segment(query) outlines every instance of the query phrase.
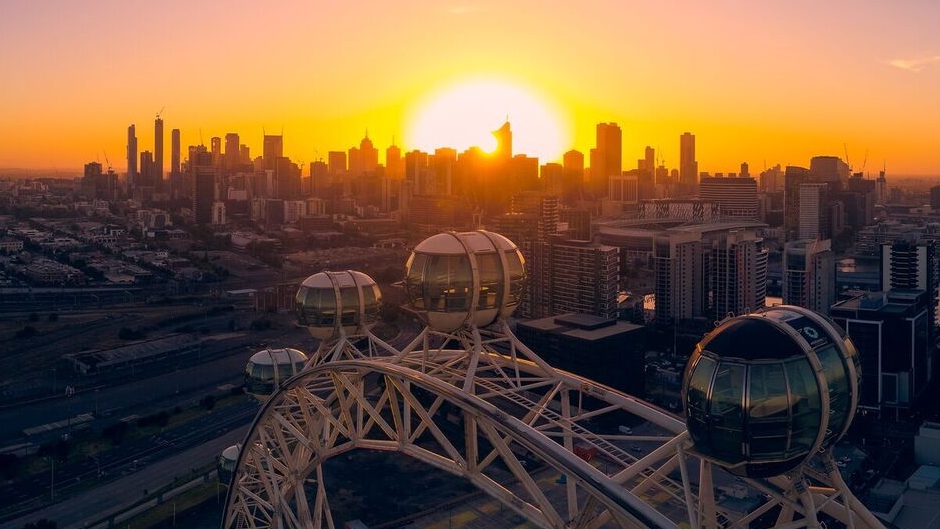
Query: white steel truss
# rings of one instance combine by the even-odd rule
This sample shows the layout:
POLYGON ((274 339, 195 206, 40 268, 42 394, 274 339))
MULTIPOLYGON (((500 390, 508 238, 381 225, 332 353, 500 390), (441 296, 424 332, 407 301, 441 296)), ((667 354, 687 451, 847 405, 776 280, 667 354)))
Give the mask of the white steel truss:
POLYGON ((503 323, 495 329, 466 328, 451 334, 426 329, 401 352, 371 335, 348 338, 321 347, 307 369, 287 382, 261 409, 244 442, 227 500, 222 528, 335 528, 321 465, 330 458, 357 449, 398 452, 466 480, 540 529, 596 529, 604 527, 708 528, 748 528, 754 522, 788 528, 822 528, 829 519, 854 529, 881 529, 881 523, 850 493, 829 452, 820 453, 810 464, 786 475, 762 480, 734 478, 712 463, 695 455, 683 420, 642 400, 549 366, 516 338, 503 323), (717 491, 736 483, 764 496, 759 506, 748 513, 734 513, 716 504, 717 491), (648 422, 650 427, 630 433, 603 427, 630 415, 648 422))

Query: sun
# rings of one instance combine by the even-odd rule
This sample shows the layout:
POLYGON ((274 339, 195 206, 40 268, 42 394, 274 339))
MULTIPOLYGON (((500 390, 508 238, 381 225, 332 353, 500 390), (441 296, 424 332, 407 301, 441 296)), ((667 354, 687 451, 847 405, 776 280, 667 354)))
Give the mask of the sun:
POLYGON ((513 153, 538 157, 541 163, 558 161, 569 142, 565 121, 556 110, 533 90, 499 80, 477 80, 452 84, 433 93, 411 114, 406 131, 406 146, 430 152, 439 147, 449 147, 462 151, 474 145, 490 153, 497 147, 492 132, 500 127, 508 118, 513 134, 513 153))

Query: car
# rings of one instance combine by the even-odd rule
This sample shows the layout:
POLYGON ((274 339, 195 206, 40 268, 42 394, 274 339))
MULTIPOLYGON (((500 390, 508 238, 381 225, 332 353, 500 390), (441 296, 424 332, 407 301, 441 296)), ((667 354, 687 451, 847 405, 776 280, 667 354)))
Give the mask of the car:
POLYGON ((630 446, 630 450, 634 452, 641 452, 642 450, 642 448, 638 445, 635 444, 630 446))

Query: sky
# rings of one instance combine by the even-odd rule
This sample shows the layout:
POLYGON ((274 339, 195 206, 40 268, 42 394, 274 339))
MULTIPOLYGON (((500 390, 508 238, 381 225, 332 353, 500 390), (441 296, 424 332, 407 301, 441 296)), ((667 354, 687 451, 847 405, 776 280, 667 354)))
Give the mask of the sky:
MULTIPOLYGON (((305 163, 357 145, 366 133, 381 153, 394 140, 404 150, 423 147, 419 122, 440 95, 484 82, 510 88, 517 100, 490 105, 469 98, 462 106, 474 115, 493 115, 492 131, 508 117, 513 126, 515 151, 539 155, 542 163, 557 161, 566 149, 590 150, 598 122, 615 122, 622 128, 624 168, 631 168, 649 144, 667 167, 677 167, 680 134, 694 133, 700 171, 734 173, 746 161, 754 173, 775 164, 808 166, 812 155, 837 155, 873 176, 884 166, 889 175, 940 175, 940 6, 935 0, 819 0, 759 1, 602 0, 583 2, 540 0, 360 0, 344 2, 313 0, 161 0, 1 0, 0 5, 0 168, 54 169, 68 174, 95 160, 124 172, 127 126, 135 123, 140 151, 153 149, 153 119, 159 111, 165 123, 168 168, 170 129, 180 128, 184 148, 236 131, 254 156, 260 155, 263 134, 284 134, 284 155, 305 163), (513 101, 543 110, 541 123, 531 126, 513 101), (559 145, 547 146, 548 128, 559 145)), ((478 129, 482 126, 435 111, 441 126, 478 129)))

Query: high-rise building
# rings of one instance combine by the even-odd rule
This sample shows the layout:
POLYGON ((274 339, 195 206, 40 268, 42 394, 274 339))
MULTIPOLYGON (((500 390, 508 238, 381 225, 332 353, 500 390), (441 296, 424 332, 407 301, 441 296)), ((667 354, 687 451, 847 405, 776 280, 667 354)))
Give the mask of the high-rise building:
POLYGON ((773 193, 778 191, 783 184, 784 180, 783 172, 780 165, 778 164, 760 173, 760 192, 773 193))
POLYGON ((940 185, 936 185, 931 187, 929 191, 929 197, 931 209, 935 211, 940 210, 940 185))
POLYGON ((713 269, 713 312, 717 321, 729 314, 746 314, 764 307, 766 302, 766 289, 769 251, 763 246, 763 239, 748 230, 732 230, 715 240, 714 246, 713 269))
POLYGON ((96 191, 96 185, 103 175, 102 166, 100 162, 90 162, 84 165, 83 177, 81 183, 82 193, 89 198, 109 198, 105 196, 97 196, 96 191))
POLYGON ((782 298, 783 304, 796 305, 807 308, 828 316, 831 307, 836 301, 836 286, 835 258, 831 246, 831 240, 820 240, 815 239, 791 241, 785 244, 783 257, 782 298))
POLYGON ((163 121, 158 114, 155 120, 154 128, 155 132, 154 148, 153 159, 154 157, 153 172, 153 185, 157 187, 161 187, 164 176, 164 140, 163 121))
POLYGON ((347 171, 347 162, 346 153, 343 151, 329 151, 327 160, 328 166, 329 174, 333 176, 338 176, 345 175, 347 171))
POLYGON ((757 182, 752 178, 747 177, 741 178, 703 177, 699 184, 699 196, 701 200, 718 203, 721 216, 725 218, 747 220, 758 220, 758 203, 757 182))
POLYGON ((638 160, 638 199, 643 200, 652 199, 656 198, 655 179, 655 150, 648 145, 645 149, 644 158, 638 160))
POLYGON ((808 169, 801 167, 791 166, 787 166, 784 173, 784 225, 786 240, 794 240, 802 238, 815 238, 815 234, 813 237, 799 237, 801 211, 800 208, 800 188, 803 183, 811 183, 810 173, 808 169))
POLYGON ((636 174, 619 174, 608 176, 608 190, 606 194, 609 201, 618 204, 619 211, 624 211, 625 205, 630 204, 634 209, 638 201, 638 178, 636 174))
POLYGON ((225 137, 224 158, 223 169, 230 174, 236 171, 240 164, 240 138, 238 133, 227 133, 225 137))
POLYGON ((401 179, 404 171, 403 160, 401 150, 398 146, 394 145, 394 139, 392 143, 386 150, 385 157, 385 175, 392 179, 401 179))
POLYGON ((696 160, 695 143, 695 136, 689 132, 685 132, 680 137, 679 183, 688 187, 695 186, 698 182, 698 165, 696 160))
POLYGON ((560 237, 551 237, 546 241, 539 241, 532 245, 532 262, 528 263, 531 295, 531 303, 523 303, 522 312, 531 317, 543 317, 566 313, 588 314, 605 318, 616 318, 618 314, 617 297, 619 290, 620 253, 618 248, 585 241, 566 240, 560 237))
POLYGON ((137 188, 150 188, 151 192, 154 186, 155 180, 155 163, 153 158, 153 154, 149 151, 144 151, 140 153, 140 159, 138 183, 137 188))
POLYGON ((171 157, 170 174, 179 174, 181 169, 180 165, 181 157, 181 146, 180 129, 172 129, 171 134, 171 157))
POLYGON ((430 193, 429 162, 429 154, 419 150, 414 150, 405 154, 405 169, 404 180, 409 183, 414 195, 425 195, 430 193))
POLYGON ((437 148, 433 154, 428 157, 429 176, 426 190, 424 191, 428 194, 443 195, 451 195, 453 190, 453 184, 457 161, 457 151, 452 148, 437 148))
POLYGON ((608 184, 610 176, 618 176, 622 174, 622 131, 616 123, 599 123, 596 127, 596 147, 590 151, 590 189, 596 199, 607 195, 609 188, 608 184))
POLYGON ((935 243, 931 241, 922 241, 916 242, 905 240, 898 240, 892 243, 886 243, 881 246, 881 287, 883 291, 902 289, 916 289, 928 291, 935 296, 940 276, 938 272, 938 257, 935 243))
POLYGON ((328 166, 322 159, 310 163, 309 171, 310 175, 309 177, 310 183, 307 191, 312 195, 316 197, 323 197, 327 195, 328 179, 329 179, 328 166))
POLYGON ((702 319, 721 320, 729 314, 744 314, 765 306, 768 251, 753 229, 738 226, 712 225, 708 224, 675 229, 654 237, 654 265, 656 305, 655 319, 658 323, 667 324, 683 320, 702 319))
POLYGON ((845 330, 857 349, 862 380, 860 384, 859 407, 877 413, 893 409, 892 418, 902 410, 906 412, 920 406, 922 411, 936 410, 936 400, 923 398, 930 394, 927 390, 936 375, 936 348, 931 340, 931 333, 935 325, 930 309, 937 301, 924 290, 891 290, 893 291, 868 293, 836 304, 831 308, 831 316, 834 322, 845 330))
POLYGON ((275 169, 279 158, 283 157, 283 137, 280 135, 264 135, 263 140, 263 161, 265 170, 275 169))
POLYGON ((849 165, 836 156, 816 156, 811 158, 810 163, 810 172, 815 182, 835 183, 834 188, 839 188, 850 176, 851 170, 849 165))
POLYGON ((222 168, 222 139, 219 137, 210 137, 210 150, 212 157, 212 162, 215 167, 222 168))
POLYGON ((138 155, 137 146, 137 139, 135 131, 135 125, 131 124, 128 128, 127 133, 127 148, 126 152, 127 166, 127 171, 126 182, 129 188, 132 189, 136 186, 137 175, 138 171, 137 160, 138 155))
POLYGON ((824 183, 804 183, 799 186, 799 224, 797 235, 798 239, 827 239, 832 236, 829 221, 828 185, 824 183))
POLYGON ((217 171, 212 162, 211 154, 203 146, 201 150, 191 151, 190 164, 190 169, 193 175, 193 189, 192 193, 193 207, 193 220, 194 224, 206 225, 211 224, 213 219, 213 204, 216 200, 216 187, 217 171))
POLYGON ((359 170, 360 174, 374 174, 378 166, 378 151, 374 146, 372 142, 369 138, 367 131, 366 134, 360 143, 359 150, 359 170))
POLYGON ((512 158, 513 154, 513 144, 512 133, 509 121, 507 120, 500 128, 492 132, 497 144, 492 156, 498 160, 505 162, 512 158))
POLYGON ((678 321, 702 318, 708 316, 708 299, 710 291, 710 277, 708 273, 710 262, 710 256, 700 234, 693 232, 672 232, 654 238, 654 286, 656 303, 655 321, 660 324, 668 324, 678 321))
POLYGON ((546 191, 553 194, 560 195, 564 193, 564 169, 562 164, 553 162, 541 165, 539 169, 539 178, 542 190, 546 191))
MULTIPOLYGON (((510 213, 529 214, 534 215, 537 220, 536 240, 546 240, 557 233, 557 228, 559 220, 559 208, 558 197, 552 194, 532 191, 528 191, 513 195, 510 204, 510 213)), ((519 244, 523 241, 513 241, 519 244)))

